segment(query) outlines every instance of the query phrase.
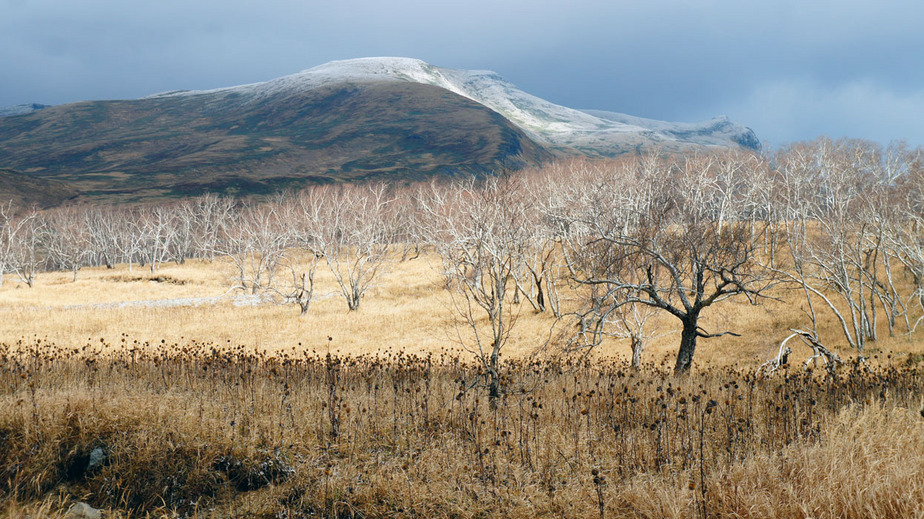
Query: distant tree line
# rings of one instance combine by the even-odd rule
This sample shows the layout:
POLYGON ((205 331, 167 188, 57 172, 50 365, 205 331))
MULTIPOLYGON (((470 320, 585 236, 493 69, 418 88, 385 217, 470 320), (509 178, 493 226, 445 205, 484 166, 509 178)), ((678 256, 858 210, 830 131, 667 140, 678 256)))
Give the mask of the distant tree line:
POLYGON ((42 211, 6 204, 0 207, 0 285, 8 275, 31 287, 38 271, 69 270, 76 281, 81 267, 123 264, 156 272, 163 263, 226 258, 235 265, 235 286, 299 305, 302 316, 309 310, 318 265, 329 268, 350 311, 355 311, 387 263, 415 258, 424 249, 437 253, 464 343, 481 363, 492 398, 501 392, 500 356, 521 309, 546 312, 575 325, 566 342, 570 348, 591 348, 610 336, 628 340, 634 365, 640 363, 645 345, 658 331, 650 328, 651 317, 663 312, 675 318, 681 332, 675 371, 688 372, 699 340, 734 332, 704 329, 701 317, 723 301, 735 298, 757 304, 773 291, 807 307, 804 326, 792 332, 828 364, 838 361, 817 336, 821 314, 834 316, 848 346, 860 352, 885 329, 889 334, 914 333, 924 313, 924 153, 897 144, 884 148, 866 141, 820 139, 784 147, 768 157, 736 150, 668 156, 655 153, 605 161, 562 162, 533 171, 476 179, 444 179, 398 187, 379 183, 316 186, 255 203, 210 195, 155 205, 115 206, 73 205, 42 211))

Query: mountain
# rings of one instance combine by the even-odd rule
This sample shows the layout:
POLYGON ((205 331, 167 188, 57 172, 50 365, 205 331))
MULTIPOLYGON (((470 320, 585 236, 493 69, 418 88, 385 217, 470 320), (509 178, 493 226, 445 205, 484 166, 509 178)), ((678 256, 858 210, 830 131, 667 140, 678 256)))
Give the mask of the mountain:
MULTIPOLYGON (((696 147, 741 147, 758 150, 761 144, 752 130, 721 117, 698 123, 674 123, 640 118, 612 112, 573 109, 557 105, 522 91, 492 71, 469 71, 437 67, 420 60, 408 58, 362 58, 350 60, 335 61, 289 76, 264 83, 235 87, 231 90, 257 95, 261 92, 276 92, 334 84, 343 81, 395 81, 433 85, 470 99, 502 115, 539 143, 564 155, 613 156, 643 148, 659 147, 667 151, 681 151, 696 147)), ((160 96, 198 95, 204 92, 170 92, 160 96)))
POLYGON ((696 124, 668 123, 603 112, 581 111, 558 106, 521 91, 492 72, 445 69, 409 58, 367 58, 330 63, 268 82, 202 91, 171 91, 136 100, 92 101, 48 107, 37 105, 0 118, 0 165, 42 180, 60 182, 88 198, 125 201, 193 195, 208 191, 239 194, 266 193, 309 183, 377 178, 403 182, 436 174, 482 174, 540 164, 562 155, 610 156, 653 146, 669 151, 708 146, 758 148, 759 142, 750 130, 722 118, 696 124))

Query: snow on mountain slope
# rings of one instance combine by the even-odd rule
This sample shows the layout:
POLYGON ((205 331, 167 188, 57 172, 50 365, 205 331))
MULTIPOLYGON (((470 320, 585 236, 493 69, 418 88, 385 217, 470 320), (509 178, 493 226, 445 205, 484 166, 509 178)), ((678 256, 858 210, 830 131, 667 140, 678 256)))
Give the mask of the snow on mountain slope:
POLYGON ((162 93, 150 97, 243 94, 247 102, 257 102, 273 96, 291 94, 307 89, 323 87, 345 82, 404 81, 434 85, 471 99, 498 112, 542 144, 563 151, 576 151, 592 155, 614 155, 642 147, 659 146, 667 150, 681 150, 691 146, 741 146, 759 150, 760 144, 751 130, 722 117, 699 123, 673 123, 646 119, 610 112, 577 110, 558 105, 524 92, 492 71, 469 71, 437 67, 417 59, 384 57, 335 61, 292 75, 265 82, 207 91, 182 91, 162 93))
POLYGON ((707 145, 727 146, 729 141, 733 142, 743 147, 758 150, 761 146, 760 142, 751 130, 731 121, 725 116, 716 117, 707 121, 695 123, 673 123, 636 117, 618 113, 595 110, 584 110, 584 112, 601 119, 618 123, 633 125, 680 139, 707 145))
POLYGON ((12 116, 17 115, 22 115, 46 108, 46 105, 38 104, 32 103, 34 104, 25 104, 1 107, 0 108, 0 117, 12 116))

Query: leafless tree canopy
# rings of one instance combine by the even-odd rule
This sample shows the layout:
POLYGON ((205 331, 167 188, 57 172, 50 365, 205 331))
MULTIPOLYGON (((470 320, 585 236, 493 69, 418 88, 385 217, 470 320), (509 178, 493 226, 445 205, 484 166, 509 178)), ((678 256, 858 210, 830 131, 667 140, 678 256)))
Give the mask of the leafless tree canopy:
POLYGON ((596 183, 593 189, 573 188, 549 210, 560 219, 569 220, 572 231, 563 243, 573 281, 585 287, 589 307, 579 314, 582 335, 589 333, 591 344, 597 343, 609 325, 618 323, 635 340, 634 351, 641 347, 645 314, 640 312, 639 305, 663 311, 680 320, 681 338, 675 370, 686 371, 690 368, 698 340, 734 332, 706 331, 699 323, 705 308, 737 296, 756 304, 777 279, 766 267, 761 244, 768 222, 757 219, 751 206, 750 172, 759 162, 753 155, 711 154, 666 159, 653 155, 627 160, 592 176, 596 183))

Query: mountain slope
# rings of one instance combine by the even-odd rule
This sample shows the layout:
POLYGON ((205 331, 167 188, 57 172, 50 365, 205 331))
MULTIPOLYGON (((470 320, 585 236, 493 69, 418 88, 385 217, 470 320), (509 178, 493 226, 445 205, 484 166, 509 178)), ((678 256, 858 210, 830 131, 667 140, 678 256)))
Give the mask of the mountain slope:
POLYGON ((214 192, 247 194, 270 192, 307 183, 374 178, 404 181, 436 174, 478 174, 539 164, 558 155, 610 156, 656 146, 666 152, 705 147, 760 147, 752 131, 720 117, 703 123, 667 123, 607 112, 581 111, 554 104, 521 91, 492 72, 445 69, 410 58, 366 58, 325 64, 299 73, 261 83, 203 91, 171 91, 135 100, 93 101, 50 107, 35 105, 16 107, 5 117, 0 110, 0 167, 14 169, 33 177, 64 182, 83 197, 118 200, 136 200, 214 192))
POLYGON ((268 192, 315 182, 371 178, 414 179, 436 173, 478 173, 535 164, 551 156, 502 116, 468 99, 433 86, 407 82, 343 81, 320 86, 288 90, 262 89, 255 94, 236 89, 158 96, 128 101, 95 101, 52 107, 26 115, 0 119, 0 164, 37 176, 65 180, 87 196, 127 200, 215 192, 238 193, 268 192))
POLYGON ((17 207, 28 208, 32 207, 45 208, 54 207, 76 197, 78 193, 65 183, 53 180, 39 178, 12 170, 0 169, 0 204, 11 200, 17 207))

